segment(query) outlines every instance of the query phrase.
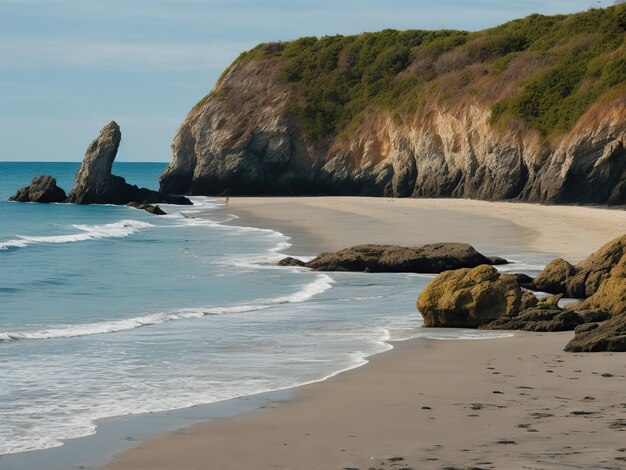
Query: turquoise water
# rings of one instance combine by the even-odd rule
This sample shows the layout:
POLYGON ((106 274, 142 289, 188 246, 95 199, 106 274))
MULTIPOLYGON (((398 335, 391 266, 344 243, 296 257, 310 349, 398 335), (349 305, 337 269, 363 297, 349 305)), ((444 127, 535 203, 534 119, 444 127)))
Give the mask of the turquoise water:
MULTIPOLYGON (((63 188, 69 191, 77 165, 64 163, 46 164, 0 163, 0 312, 0 455, 61 445, 63 440, 95 433, 98 418, 174 409, 313 382, 366 362, 366 356, 389 349, 388 341, 427 335, 440 338, 487 337, 490 333, 456 330, 442 332, 420 330, 421 319, 414 307, 416 296, 431 277, 406 274, 315 273, 298 268, 279 268, 274 265, 290 247, 289 239, 278 232, 239 226, 221 199, 194 198, 195 206, 182 208, 162 205, 168 215, 159 217, 129 207, 20 204, 3 200, 40 173, 54 174, 63 188)), ((116 164, 115 172, 135 184, 154 188, 164 164, 116 164)))

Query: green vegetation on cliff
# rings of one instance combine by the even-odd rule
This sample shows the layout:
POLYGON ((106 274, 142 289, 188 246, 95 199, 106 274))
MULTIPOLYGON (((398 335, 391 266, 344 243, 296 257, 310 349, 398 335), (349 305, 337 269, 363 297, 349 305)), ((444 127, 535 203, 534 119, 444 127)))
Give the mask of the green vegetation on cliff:
POLYGON ((410 117, 426 103, 443 102, 467 104, 473 101, 491 107, 494 126, 520 119, 546 136, 567 132, 595 101, 624 90, 626 81, 626 4, 603 9, 593 9, 579 14, 550 16, 533 15, 492 29, 472 33, 461 31, 401 31, 389 30, 352 36, 305 37, 291 42, 262 44, 240 56, 238 61, 267 61, 269 66, 279 66, 284 80, 297 91, 291 111, 298 116, 303 130, 313 139, 319 139, 347 128, 365 110, 380 106, 390 110, 400 120, 410 117))

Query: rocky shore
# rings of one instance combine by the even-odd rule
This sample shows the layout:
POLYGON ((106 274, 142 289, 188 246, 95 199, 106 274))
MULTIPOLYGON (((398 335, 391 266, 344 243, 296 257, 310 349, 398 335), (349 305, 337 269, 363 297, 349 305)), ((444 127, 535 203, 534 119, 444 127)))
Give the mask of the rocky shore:
POLYGON ((76 176, 75 184, 67 196, 64 190, 56 186, 56 179, 48 175, 36 177, 29 186, 20 189, 10 200, 20 202, 94 204, 104 204, 127 205, 158 215, 164 215, 164 211, 153 204, 160 203, 190 205, 191 201, 187 197, 172 195, 139 187, 127 183, 124 178, 112 174, 112 166, 117 154, 121 138, 120 127, 113 121, 103 127, 97 138, 89 145, 80 168, 76 176))
POLYGON ((325 252, 307 263, 288 256, 278 263, 282 266, 298 266, 320 271, 390 272, 440 273, 419 295, 416 306, 424 319, 424 327, 455 328, 471 328, 543 332, 576 330, 575 338, 566 346, 566 351, 626 351, 626 235, 610 242, 575 266, 560 258, 554 260, 534 279, 522 274, 502 274, 491 265, 506 264, 507 260, 497 257, 485 257, 468 244, 454 243, 442 243, 413 248, 390 245, 361 245, 334 252, 325 252), (567 306, 561 306, 560 302, 564 296, 583 299, 567 306), (554 294, 540 300, 532 291, 554 294))
MULTIPOLYGON (((136 448, 116 456, 106 470, 204 468, 236 469, 247 468, 375 469, 400 468, 424 469, 513 468, 621 468, 626 458, 623 441, 625 412, 623 404, 624 362, 621 353, 584 354, 563 352, 563 346, 574 337, 574 332, 520 332, 498 339, 443 341, 427 337, 446 337, 446 331, 423 328, 416 331, 420 338, 394 343, 391 351, 368 358, 369 363, 319 383, 296 388, 294 401, 272 403, 250 415, 214 420, 140 443, 136 448)), ((601 244, 626 231, 624 212, 593 208, 554 207, 468 201, 406 199, 394 202, 377 198, 232 198, 227 209, 240 217, 235 224, 279 230, 292 239, 290 254, 309 255, 369 241, 394 246, 413 246, 461 235, 483 254, 550 253, 573 260, 581 260, 601 244), (495 213, 507 218, 505 226, 493 221, 495 213), (527 234, 520 226, 533 228, 527 234)), ((361 274, 363 283, 376 282, 367 274, 361 274)), ((541 256, 542 264, 552 259, 541 256)))

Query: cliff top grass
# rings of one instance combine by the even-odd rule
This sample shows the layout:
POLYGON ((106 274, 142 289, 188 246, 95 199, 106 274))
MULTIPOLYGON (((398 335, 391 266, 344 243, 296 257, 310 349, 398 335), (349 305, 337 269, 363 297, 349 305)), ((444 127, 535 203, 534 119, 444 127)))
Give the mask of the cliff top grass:
POLYGON ((400 121, 415 114, 425 103, 446 101, 463 103, 474 100, 491 107, 493 125, 504 124, 520 119, 546 137, 566 133, 593 103, 605 96, 624 92, 626 81, 626 5, 619 4, 612 7, 568 15, 544 16, 536 14, 479 32, 447 30, 433 31, 416 30, 400 31, 392 30, 349 36, 304 37, 291 42, 262 44, 240 55, 235 64, 245 61, 268 61, 280 67, 283 80, 294 88, 296 97, 290 110, 299 118, 302 129, 311 138, 320 139, 337 133, 362 119, 361 112, 377 106, 390 110, 400 121))

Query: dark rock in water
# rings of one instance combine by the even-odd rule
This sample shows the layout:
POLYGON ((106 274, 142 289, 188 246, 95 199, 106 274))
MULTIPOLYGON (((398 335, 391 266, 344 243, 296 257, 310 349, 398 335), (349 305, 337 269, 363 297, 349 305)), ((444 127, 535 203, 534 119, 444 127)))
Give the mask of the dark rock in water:
POLYGON ((361 245, 330 253, 323 253, 314 259, 306 263, 305 266, 319 271, 396 272, 431 273, 440 273, 444 271, 462 268, 472 268, 483 264, 490 265, 492 261, 481 254, 468 244, 456 243, 440 243, 413 248, 390 245, 377 245, 371 244, 361 245))
POLYGON ((24 202, 53 203, 63 202, 67 197, 64 190, 57 186, 56 179, 48 175, 44 175, 34 178, 29 186, 19 189, 15 196, 10 198, 11 201, 24 202))
POLYGON ((486 257, 489 259, 491 265, 502 265, 509 264, 509 261, 504 258, 496 256, 490 256, 486 257))
POLYGON ((567 344, 565 351, 572 352, 596 352, 601 351, 626 352, 626 311, 601 324, 594 323, 577 327, 574 338, 567 344))
POLYGON ((285 258, 280 260, 278 264, 280 265, 278 266, 294 266, 301 267, 305 266, 305 262, 302 261, 292 257, 287 257, 285 258))
POLYGON ((144 210, 155 215, 166 215, 166 211, 165 213, 158 205, 154 205, 142 203, 139 203, 135 201, 130 201, 127 205, 131 207, 139 209, 144 210))
POLYGON ((81 166, 76 176, 76 182, 68 196, 68 202, 79 204, 117 204, 122 205, 132 201, 149 204, 160 203, 165 203, 191 205, 191 201, 183 196, 173 196, 126 183, 125 179, 111 174, 113 162, 116 156, 121 139, 121 133, 119 127, 115 122, 111 122, 102 129, 98 138, 91 143, 88 148, 81 166))
POLYGON ((445 272, 436 277, 421 293, 417 302, 417 307, 424 319, 424 327, 445 327, 476 328, 500 318, 511 318, 516 316, 522 311, 538 303, 533 294, 522 289, 513 276, 500 273, 492 266, 482 265, 472 269, 461 269, 445 272))

